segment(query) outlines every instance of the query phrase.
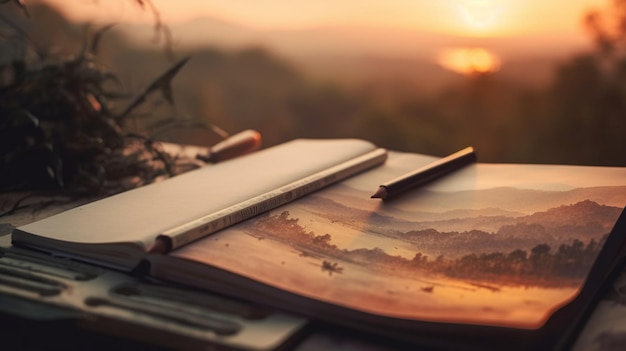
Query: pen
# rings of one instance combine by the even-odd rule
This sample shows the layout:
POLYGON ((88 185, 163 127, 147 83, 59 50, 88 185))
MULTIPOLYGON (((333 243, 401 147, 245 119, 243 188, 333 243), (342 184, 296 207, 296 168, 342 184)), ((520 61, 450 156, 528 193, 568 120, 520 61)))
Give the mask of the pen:
POLYGON ((380 198, 384 200, 402 193, 408 190, 425 184, 441 177, 466 165, 476 161, 476 155, 472 146, 464 149, 436 161, 423 167, 394 179, 381 185, 371 198, 380 198))
POLYGON ((254 130, 248 129, 227 138, 211 147, 206 155, 196 155, 197 158, 205 162, 215 163, 243 155, 255 151, 261 147, 261 137, 260 133, 254 130))

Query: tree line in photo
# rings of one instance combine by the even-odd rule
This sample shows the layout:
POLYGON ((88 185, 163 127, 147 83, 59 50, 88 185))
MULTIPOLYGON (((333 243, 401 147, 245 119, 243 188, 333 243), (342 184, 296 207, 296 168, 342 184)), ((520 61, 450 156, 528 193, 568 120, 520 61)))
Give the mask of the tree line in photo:
POLYGON ((553 283, 562 284, 570 283, 575 284, 585 277, 604 243, 606 236, 598 241, 592 238, 586 243, 577 239, 561 244, 556 249, 544 243, 538 244, 529 250, 517 249, 507 253, 503 252, 474 253, 455 258, 449 258, 444 255, 429 257, 418 251, 412 259, 390 254, 379 248, 347 250, 339 248, 331 242, 332 236, 327 233, 320 235, 306 229, 300 224, 298 218, 291 218, 290 211, 283 211, 279 214, 265 214, 246 224, 253 235, 261 237, 267 236, 286 243, 301 252, 303 257, 325 257, 330 260, 335 259, 403 273, 414 272, 432 274, 442 274, 449 277, 467 280, 479 280, 507 284, 533 285, 544 284, 553 279, 553 283))

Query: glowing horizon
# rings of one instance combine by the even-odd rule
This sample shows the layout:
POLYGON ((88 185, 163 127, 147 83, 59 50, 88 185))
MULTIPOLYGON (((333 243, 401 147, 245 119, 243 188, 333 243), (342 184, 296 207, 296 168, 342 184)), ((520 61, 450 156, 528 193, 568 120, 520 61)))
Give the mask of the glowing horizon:
MULTIPOLYGON (((472 37, 502 37, 526 35, 540 33, 582 33, 582 14, 592 7, 603 7, 608 0, 555 0, 548 2, 536 0, 444 0, 435 2, 426 0, 392 0, 384 2, 347 0, 340 2, 328 0, 307 1, 299 0, 266 0, 253 6, 246 0, 219 1, 215 0, 183 0, 175 2, 162 0, 152 0, 165 22, 174 24, 193 20, 202 17, 212 17, 258 29, 302 29, 327 26, 370 27, 398 28, 472 37)), ((154 20, 148 11, 141 11, 139 6, 132 0, 122 0, 102 2, 85 2, 77 0, 70 7, 67 0, 45 0, 64 12, 70 19, 79 21, 147 23, 154 20)))
POLYGON ((500 60, 496 55, 489 51, 482 48, 474 47, 469 48, 457 48, 445 50, 441 53, 437 61, 444 68, 463 74, 469 74, 495 72, 499 70, 500 66, 500 60))
MULTIPOLYGON (((495 48, 484 47, 478 40, 488 38, 499 38, 512 39, 507 45, 518 47, 521 52, 541 48, 547 49, 556 40, 563 44, 580 44, 585 35, 582 20, 584 12, 592 8, 603 8, 607 0, 555 0, 548 2, 537 0, 443 0, 434 2, 426 0, 391 0, 386 2, 346 0, 339 2, 328 0, 265 0, 252 6, 245 0, 184 0, 178 1, 152 0, 163 22, 169 25, 180 24, 202 18, 213 18, 244 28, 261 31, 270 30, 304 30, 314 28, 354 28, 367 31, 373 28, 387 28, 456 36, 470 40, 462 44, 442 47, 440 43, 430 43, 428 59, 447 69, 463 74, 497 71, 507 58, 495 48)), ((53 5, 73 21, 104 23, 136 23, 152 24, 154 19, 148 4, 143 11, 135 0, 112 0, 105 2, 87 2, 76 0, 70 7, 67 0, 31 0, 45 1, 53 5)), ((359 38, 341 43, 337 41, 327 44, 320 44, 323 40, 332 41, 332 37, 319 37, 313 47, 323 50, 362 50, 365 44, 385 55, 413 55, 421 49, 405 38, 381 35, 364 44, 359 38)), ((208 39, 195 33, 174 32, 184 42, 200 42, 208 39)), ((297 50, 314 50, 301 43, 290 43, 289 52, 297 50)))

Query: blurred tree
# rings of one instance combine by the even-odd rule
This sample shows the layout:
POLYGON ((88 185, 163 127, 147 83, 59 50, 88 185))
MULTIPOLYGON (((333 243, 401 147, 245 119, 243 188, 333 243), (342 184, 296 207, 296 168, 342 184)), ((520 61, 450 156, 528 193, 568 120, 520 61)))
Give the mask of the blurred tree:
POLYGON ((587 12, 584 19, 585 25, 592 36, 600 53, 606 57, 621 60, 626 53, 626 0, 611 0, 608 11, 602 12, 596 8, 587 12))
POLYGON ((605 13, 595 9, 585 14, 585 25, 596 45, 595 51, 577 56, 561 65, 558 69, 548 97, 550 107, 545 111, 548 115, 549 121, 542 137, 541 146, 550 145, 550 140, 555 147, 536 150, 549 160, 561 156, 564 162, 605 165, 626 165, 626 138, 624 134, 626 130, 626 0, 613 0, 609 9, 605 13), (562 155, 554 154, 562 151, 562 155))

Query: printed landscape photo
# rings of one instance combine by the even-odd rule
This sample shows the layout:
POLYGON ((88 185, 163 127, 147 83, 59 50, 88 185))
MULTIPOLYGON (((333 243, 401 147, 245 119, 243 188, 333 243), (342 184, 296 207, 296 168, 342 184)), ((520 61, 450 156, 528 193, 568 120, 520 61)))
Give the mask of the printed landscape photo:
MULTIPOLYGON (((617 178, 605 186, 584 187, 587 175, 580 171, 579 179, 571 182, 554 178, 548 183, 539 175, 547 170, 519 165, 505 165, 498 169, 479 164, 434 186, 415 190, 395 201, 380 201, 368 199, 375 187, 391 172, 401 173, 407 159, 392 158, 385 166, 294 202, 205 239, 200 244, 182 248, 175 255, 208 263, 298 294, 374 313, 403 318, 530 327, 541 326, 551 312, 576 295, 621 212, 626 198, 626 189, 617 178), (505 176, 510 172, 519 172, 539 184, 534 188, 505 176), (467 188, 453 178, 462 176, 475 189, 467 188)), ((564 178, 572 178, 572 170, 564 178)))

